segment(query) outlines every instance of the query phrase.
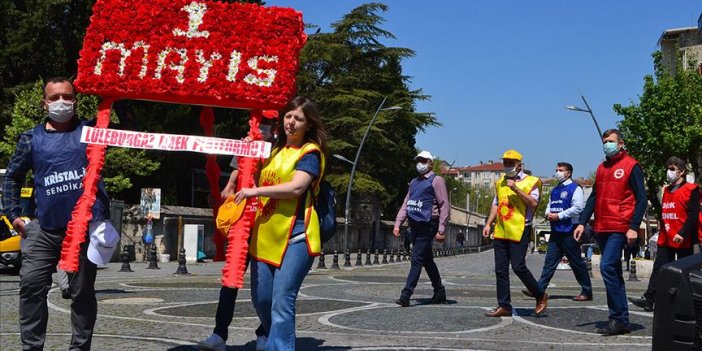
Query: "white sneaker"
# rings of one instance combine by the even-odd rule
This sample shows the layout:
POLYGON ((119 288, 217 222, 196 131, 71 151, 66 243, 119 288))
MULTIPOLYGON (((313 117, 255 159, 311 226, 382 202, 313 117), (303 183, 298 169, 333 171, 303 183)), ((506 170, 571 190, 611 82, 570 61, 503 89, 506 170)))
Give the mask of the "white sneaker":
POLYGON ((197 346, 199 350, 216 351, 226 351, 226 344, 224 340, 218 335, 213 333, 212 335, 203 341, 199 342, 197 346))
POLYGON ((258 351, 265 351, 267 346, 268 338, 267 336, 258 336, 256 340, 256 345, 255 350, 258 351))

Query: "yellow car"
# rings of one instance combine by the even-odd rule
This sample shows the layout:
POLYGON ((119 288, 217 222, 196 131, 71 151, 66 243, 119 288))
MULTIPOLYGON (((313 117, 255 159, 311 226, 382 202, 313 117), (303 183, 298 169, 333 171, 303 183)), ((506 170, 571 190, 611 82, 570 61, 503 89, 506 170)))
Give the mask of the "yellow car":
POLYGON ((20 250, 21 237, 14 229, 6 216, 3 215, 0 219, 1 223, 0 224, 0 264, 7 266, 12 266, 18 269, 21 267, 21 248, 20 250))
MULTIPOLYGON (((14 229, 12 224, 6 216, 2 215, 0 218, 0 264, 14 267, 18 272, 21 265, 21 237, 14 229)), ((29 218, 25 216, 28 211, 28 205, 31 201, 31 199, 33 188, 21 188, 21 201, 23 210, 21 218, 26 222, 29 222, 29 218)))

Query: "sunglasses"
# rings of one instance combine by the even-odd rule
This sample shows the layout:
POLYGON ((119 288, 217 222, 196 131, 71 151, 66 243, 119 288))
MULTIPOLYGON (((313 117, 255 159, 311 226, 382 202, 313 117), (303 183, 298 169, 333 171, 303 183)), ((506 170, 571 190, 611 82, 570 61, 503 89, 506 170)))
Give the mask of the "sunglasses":
POLYGON ((65 101, 75 101, 76 97, 74 94, 70 93, 65 93, 67 94, 54 94, 47 96, 45 100, 49 102, 54 102, 60 100, 58 99, 62 99, 65 101))

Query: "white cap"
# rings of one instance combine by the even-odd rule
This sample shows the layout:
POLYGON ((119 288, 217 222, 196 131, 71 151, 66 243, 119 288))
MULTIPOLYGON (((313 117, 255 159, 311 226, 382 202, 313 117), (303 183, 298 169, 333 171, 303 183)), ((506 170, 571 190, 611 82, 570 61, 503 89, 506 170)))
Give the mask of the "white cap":
POLYGON ((434 159, 433 155, 428 151, 421 151, 416 157, 415 155, 415 160, 418 158, 422 158, 427 159, 431 161, 435 160, 434 159))
POLYGON ((89 224, 89 234, 90 242, 87 251, 87 256, 89 260, 97 265, 104 265, 110 262, 110 260, 115 249, 120 240, 120 236, 109 221, 96 221, 89 224))

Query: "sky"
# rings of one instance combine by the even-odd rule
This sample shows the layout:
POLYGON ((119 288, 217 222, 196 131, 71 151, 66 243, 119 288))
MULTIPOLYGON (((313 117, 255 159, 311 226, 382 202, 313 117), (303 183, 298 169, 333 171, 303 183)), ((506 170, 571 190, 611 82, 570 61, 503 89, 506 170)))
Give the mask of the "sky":
MULTIPOLYGON (((417 136, 417 148, 431 151, 436 156, 458 166, 476 165, 481 161, 498 160, 506 149, 515 149, 523 154, 526 166, 539 176, 551 176, 558 161, 571 162, 575 177, 588 176, 604 158, 597 131, 589 113, 566 110, 563 106, 572 105, 584 108, 579 92, 585 96, 602 130, 615 127, 621 118, 613 110, 613 104, 631 105, 638 102, 645 76, 653 73, 652 53, 657 50, 657 41, 665 29, 697 26, 697 20, 702 12, 702 0, 654 1, 650 0, 608 1, 544 1, 444 0, 440 1, 390 0, 384 2, 390 9, 381 15, 387 21, 380 26, 395 35, 396 39, 384 40, 385 45, 413 49, 416 55, 403 61, 403 73, 411 77, 410 88, 420 89, 432 99, 417 103, 417 111, 434 113, 442 126, 432 127, 417 136)), ((268 0, 265 5, 291 7, 302 12, 305 23, 319 25, 325 33, 330 31, 330 24, 366 1, 348 0, 268 0)))

